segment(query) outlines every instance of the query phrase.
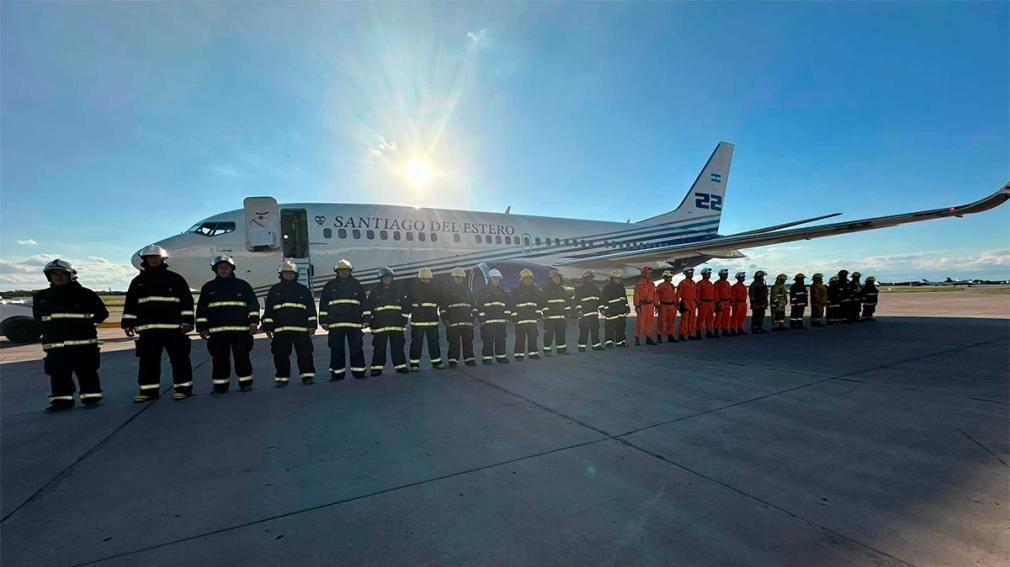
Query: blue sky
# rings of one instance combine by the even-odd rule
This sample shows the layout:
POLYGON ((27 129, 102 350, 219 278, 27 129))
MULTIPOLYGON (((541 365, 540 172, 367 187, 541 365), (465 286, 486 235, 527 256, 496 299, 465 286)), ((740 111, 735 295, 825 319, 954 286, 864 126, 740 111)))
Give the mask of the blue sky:
MULTIPOLYGON (((1010 180, 1010 60, 1006 41, 1010 11, 1008 3, 608 3, 604 4, 124 3, 2 3, 2 9, 2 178, 0 244, 0 289, 45 284, 38 269, 47 257, 66 256, 82 264, 82 279, 97 287, 123 288, 133 273, 127 258, 141 245, 184 230, 204 216, 239 207, 245 195, 270 194, 283 201, 370 202, 461 208, 617 220, 644 218, 675 207, 718 140, 737 144, 721 230, 728 233, 836 211, 850 219, 972 202, 1010 180), (423 192, 404 183, 397 169, 412 155, 426 155, 440 174, 423 192)), ((987 214, 747 251, 750 265, 782 271, 828 269, 843 263, 890 278, 1010 277, 1010 205, 987 214)))

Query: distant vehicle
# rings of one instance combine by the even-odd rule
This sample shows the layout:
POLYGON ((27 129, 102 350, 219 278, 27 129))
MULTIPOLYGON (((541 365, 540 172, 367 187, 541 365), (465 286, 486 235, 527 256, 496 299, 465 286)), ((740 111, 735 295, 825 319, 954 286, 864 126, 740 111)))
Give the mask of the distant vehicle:
POLYGON ((26 343, 37 342, 41 337, 41 327, 34 319, 31 305, 23 300, 0 300, 0 334, 7 338, 11 343, 26 343))
MULTIPOLYGON (((279 205, 273 197, 246 197, 243 208, 218 214, 201 221, 184 233, 157 242, 170 252, 170 265, 196 287, 210 276, 209 260, 218 254, 228 254, 236 259, 239 276, 247 280, 261 297, 277 280, 276 268, 285 257, 299 266, 299 279, 317 292, 327 281, 336 261, 344 256, 353 262, 356 276, 366 284, 377 282, 377 268, 390 265, 400 275, 413 275, 420 266, 430 267, 439 279, 457 266, 467 269, 472 290, 484 288, 490 268, 500 269, 506 287, 516 285, 519 272, 526 267, 542 282, 551 269, 558 269, 565 278, 580 278, 584 269, 592 269, 603 279, 614 269, 623 271, 626 283, 637 277, 642 265, 677 271, 716 259, 744 258, 740 249, 888 227, 913 222, 972 214, 992 209, 1010 199, 1010 183, 975 203, 916 212, 797 228, 792 227, 841 214, 837 213, 726 235, 718 234, 734 146, 723 141, 717 147, 676 209, 633 223, 557 218, 514 214, 367 204, 304 203, 279 205), (313 279, 314 272, 327 276, 313 279)), ((139 268, 140 258, 135 254, 131 261, 139 268)))

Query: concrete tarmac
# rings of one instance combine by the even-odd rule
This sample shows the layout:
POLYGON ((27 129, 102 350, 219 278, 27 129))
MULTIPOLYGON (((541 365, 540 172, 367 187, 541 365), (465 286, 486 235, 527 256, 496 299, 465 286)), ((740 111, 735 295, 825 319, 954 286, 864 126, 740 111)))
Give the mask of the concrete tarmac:
POLYGON ((165 362, 162 399, 143 406, 131 402, 136 389, 136 359, 130 349, 103 354, 104 405, 45 414, 48 381, 38 360, 0 366, 0 411, 2 415, 0 562, 4 565, 444 565, 1007 565, 1010 560, 1010 323, 1007 319, 883 317, 876 323, 596 352, 495 366, 422 372, 328 383, 326 337, 315 337, 317 384, 274 388, 268 340, 255 341, 256 390, 210 397, 210 370, 204 342, 193 342, 197 396, 173 402, 165 362))

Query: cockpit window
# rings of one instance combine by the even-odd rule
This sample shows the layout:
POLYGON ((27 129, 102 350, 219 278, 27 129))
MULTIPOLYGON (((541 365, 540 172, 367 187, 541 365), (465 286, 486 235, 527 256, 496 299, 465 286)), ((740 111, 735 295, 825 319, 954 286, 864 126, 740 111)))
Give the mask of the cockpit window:
POLYGON ((236 223, 228 221, 230 222, 205 222, 197 223, 186 232, 191 233, 201 234, 205 236, 217 236, 235 231, 236 229, 236 223))

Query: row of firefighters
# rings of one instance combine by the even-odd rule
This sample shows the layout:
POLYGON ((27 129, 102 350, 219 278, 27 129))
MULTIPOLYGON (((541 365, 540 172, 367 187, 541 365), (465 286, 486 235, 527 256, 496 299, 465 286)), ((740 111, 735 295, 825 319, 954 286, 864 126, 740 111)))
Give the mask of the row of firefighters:
MULTIPOLYGON (((488 285, 476 300, 460 267, 452 270, 452 282, 443 287, 435 284, 431 270, 423 267, 409 286, 401 286, 390 267, 379 270, 380 283, 367 294, 346 259, 335 265, 336 276, 322 289, 318 312, 311 289, 297 281, 297 265, 285 260, 278 269, 280 281, 268 290, 263 313, 251 285, 235 276, 235 262, 228 256, 217 256, 210 265, 216 277, 203 285, 196 305, 185 278, 168 268, 167 252, 155 244, 142 250, 142 268, 126 294, 121 324, 128 337, 137 336, 138 385, 135 402, 148 402, 160 397, 162 352, 167 352, 172 370, 175 400, 190 397, 194 387, 188 333, 194 329, 205 339, 212 361, 213 394, 229 391, 233 364, 241 391, 252 389, 253 373, 250 357, 254 334, 262 329, 271 340, 276 386, 286 386, 291 376, 290 356, 294 350, 300 380, 307 385, 315 380, 312 337, 319 326, 328 331, 330 381, 343 380, 348 369, 355 378, 381 375, 389 355, 395 372, 419 371, 425 341, 430 362, 436 368, 476 365, 474 326, 480 326, 483 364, 508 363, 506 328, 511 322, 515 334, 512 357, 517 361, 541 357, 539 326, 543 322, 543 355, 567 354, 567 320, 578 318, 578 352, 628 346, 624 328, 630 311, 621 270, 611 272, 609 281, 600 289, 589 269, 575 288, 563 286, 561 275, 555 270, 542 288, 535 285, 532 271, 523 269, 518 287, 506 292, 498 269, 490 270, 488 285), (373 355, 368 365, 363 352, 363 330, 371 330, 373 355), (448 342, 447 360, 442 360, 439 329, 444 326, 448 342), (404 355, 406 327, 410 327, 409 359, 404 355)), ((804 309, 812 305, 811 325, 835 324, 872 319, 878 295, 873 277, 860 285, 859 274, 842 271, 825 286, 819 273, 808 289, 800 273, 788 289, 784 273, 771 286, 764 284, 764 271, 755 272, 749 288, 741 271, 730 285, 726 269, 712 282, 710 268, 701 270, 701 280, 695 281, 691 267, 683 271, 685 278, 674 287, 670 270, 656 286, 651 268, 645 267, 634 289, 635 344, 654 344, 665 335, 669 342, 746 334, 743 328, 749 299, 752 333, 764 333, 765 312, 771 307, 772 329, 803 328, 804 309)), ((50 406, 55 410, 74 406, 74 374, 78 375, 80 402, 92 406, 102 399, 96 326, 109 316, 98 294, 80 285, 69 262, 54 260, 43 269, 51 287, 35 294, 34 315, 43 327, 44 368, 51 380, 50 406)))

